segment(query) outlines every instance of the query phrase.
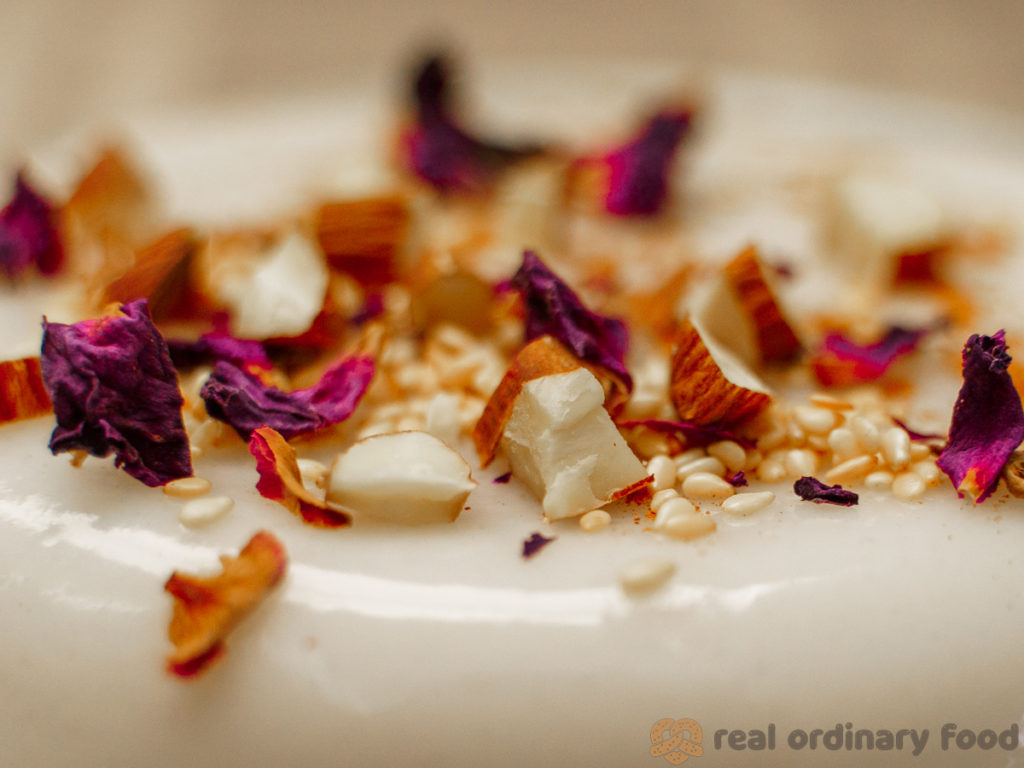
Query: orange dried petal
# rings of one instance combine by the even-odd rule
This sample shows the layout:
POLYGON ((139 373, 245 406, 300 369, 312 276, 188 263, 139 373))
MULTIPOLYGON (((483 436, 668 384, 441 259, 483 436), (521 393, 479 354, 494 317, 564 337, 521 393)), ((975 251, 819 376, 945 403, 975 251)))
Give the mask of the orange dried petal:
POLYGON ((294 450, 278 432, 269 427, 261 427, 252 433, 249 443, 249 450, 256 459, 260 478, 256 487, 265 498, 277 501, 310 525, 331 528, 349 525, 352 520, 348 514, 327 507, 324 501, 316 498, 303 485, 294 450))
POLYGON ((270 533, 262 530, 253 536, 237 557, 221 556, 222 574, 204 578, 174 572, 163 588, 174 597, 174 606, 168 634, 175 648, 168 658, 167 667, 169 672, 181 678, 192 678, 207 669, 212 662, 223 654, 225 638, 236 625, 262 601, 271 588, 277 584, 285 573, 287 560, 283 545, 270 533))
POLYGON ((0 424, 39 416, 53 412, 52 403, 44 385, 39 357, 31 357, 0 363, 0 424))

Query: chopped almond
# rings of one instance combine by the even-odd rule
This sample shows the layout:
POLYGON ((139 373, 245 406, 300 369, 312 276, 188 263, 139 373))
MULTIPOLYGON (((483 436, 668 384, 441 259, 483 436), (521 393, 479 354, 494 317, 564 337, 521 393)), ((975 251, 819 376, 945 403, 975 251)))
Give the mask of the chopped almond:
POLYGON ((771 402, 771 396, 765 384, 731 352, 711 338, 695 319, 689 318, 682 322, 677 337, 677 346, 672 359, 670 385, 671 400, 682 420, 700 426, 713 425, 726 426, 736 424, 755 416, 771 402))
POLYGON ((125 273, 108 284, 103 291, 101 304, 125 303, 138 298, 148 298, 151 314, 157 319, 164 317, 183 287, 187 276, 187 261, 194 249, 195 240, 190 230, 182 228, 169 232, 139 251, 136 256, 134 265, 125 273))
POLYGON ((473 440, 483 468, 493 460, 516 399, 524 383, 543 376, 572 371, 580 367, 586 367, 597 377, 605 391, 605 408, 615 412, 624 404, 628 394, 622 382, 604 368, 584 364, 559 342, 550 336, 543 336, 531 342, 521 349, 490 398, 473 431, 473 440))
POLYGON ((409 227, 410 212, 404 197, 395 195, 342 202, 325 203, 316 213, 316 233, 317 239, 331 267, 346 272, 365 287, 379 287, 393 281, 397 275, 398 267, 396 260, 409 227))
POLYGON ((709 334, 752 366, 789 362, 800 352, 801 345, 791 327, 784 317, 773 290, 767 280, 755 246, 749 246, 730 261, 697 304, 696 317, 709 334))
POLYGON ((174 572, 163 588, 174 597, 174 609, 168 632, 175 649, 168 659, 168 671, 181 678, 195 677, 224 653, 224 639, 234 627, 264 599, 269 590, 277 584, 285 573, 287 561, 283 545, 270 533, 262 530, 253 536, 237 557, 221 556, 222 570, 220 575, 204 578, 174 572))
POLYGON ((0 363, 0 424, 40 416, 52 412, 52 404, 43 382, 39 357, 32 357, 0 363))

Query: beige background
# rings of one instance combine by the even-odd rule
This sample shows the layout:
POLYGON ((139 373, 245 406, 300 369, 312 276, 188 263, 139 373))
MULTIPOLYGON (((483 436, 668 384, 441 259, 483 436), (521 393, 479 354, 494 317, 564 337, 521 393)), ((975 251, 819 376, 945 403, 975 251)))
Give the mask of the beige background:
POLYGON ((121 0, 1 0, 0 5, 0 161, 9 168, 28 147, 38 146, 82 122, 115 121, 118 113, 164 105, 245 97, 295 89, 325 89, 353 77, 386 78, 425 40, 451 40, 467 58, 602 55, 679 60, 690 64, 764 69, 909 90, 964 101, 983 102, 1024 115, 1024 0, 850 0, 846 2, 805 0, 641 0, 478 2, 463 0, 368 2, 285 2, 281 0, 181 0, 171 3, 121 0))

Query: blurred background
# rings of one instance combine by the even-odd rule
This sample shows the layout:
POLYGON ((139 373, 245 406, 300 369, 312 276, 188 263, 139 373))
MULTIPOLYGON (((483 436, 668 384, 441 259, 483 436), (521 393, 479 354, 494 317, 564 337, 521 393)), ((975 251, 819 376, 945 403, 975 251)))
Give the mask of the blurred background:
POLYGON ((325 90, 356 80, 386 83, 425 41, 451 41, 465 58, 598 57, 637 58, 685 62, 700 68, 725 67, 790 74, 914 92, 1024 114, 1024 2, 1020 0, 857 0, 777 0, 767 3, 750 0, 523 0, 505 3, 468 0, 392 0, 378 3, 317 0, 289 3, 278 0, 4 0, 0 5, 0 161, 8 168, 30 147, 40 146, 76 126, 99 121, 116 124, 117 114, 187 104, 258 98, 284 92, 325 90))

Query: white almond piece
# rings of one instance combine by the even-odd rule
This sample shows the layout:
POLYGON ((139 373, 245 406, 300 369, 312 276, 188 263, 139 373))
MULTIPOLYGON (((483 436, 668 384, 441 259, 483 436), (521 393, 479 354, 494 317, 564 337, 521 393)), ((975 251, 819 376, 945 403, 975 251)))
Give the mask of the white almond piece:
POLYGON ((526 382, 517 397, 503 434, 501 444, 516 476, 541 500, 545 515, 550 520, 577 516, 608 503, 621 491, 644 480, 648 473, 630 449, 604 408, 604 390, 594 375, 583 367, 569 372, 546 376, 526 382))
POLYGON ((297 336, 307 331, 322 308, 328 287, 328 269, 324 258, 317 245, 304 235, 294 232, 254 259, 249 270, 236 272, 223 280, 216 290, 215 298, 225 304, 232 314, 232 332, 241 338, 263 339, 280 336, 297 336))
POLYGON ((947 223, 938 202, 923 190, 894 180, 858 175, 853 175, 839 180, 833 187, 831 218, 831 238, 835 253, 856 289, 869 291, 868 296, 887 287, 894 276, 897 257, 902 253, 925 250, 941 243, 948 236, 947 223))
POLYGON ((472 480, 469 466, 461 456, 436 437, 424 432, 409 431, 378 435, 360 440, 338 457, 331 469, 327 485, 326 500, 327 504, 347 510, 356 522, 368 520, 414 525, 454 521, 459 515, 470 492, 477 484, 472 480))

